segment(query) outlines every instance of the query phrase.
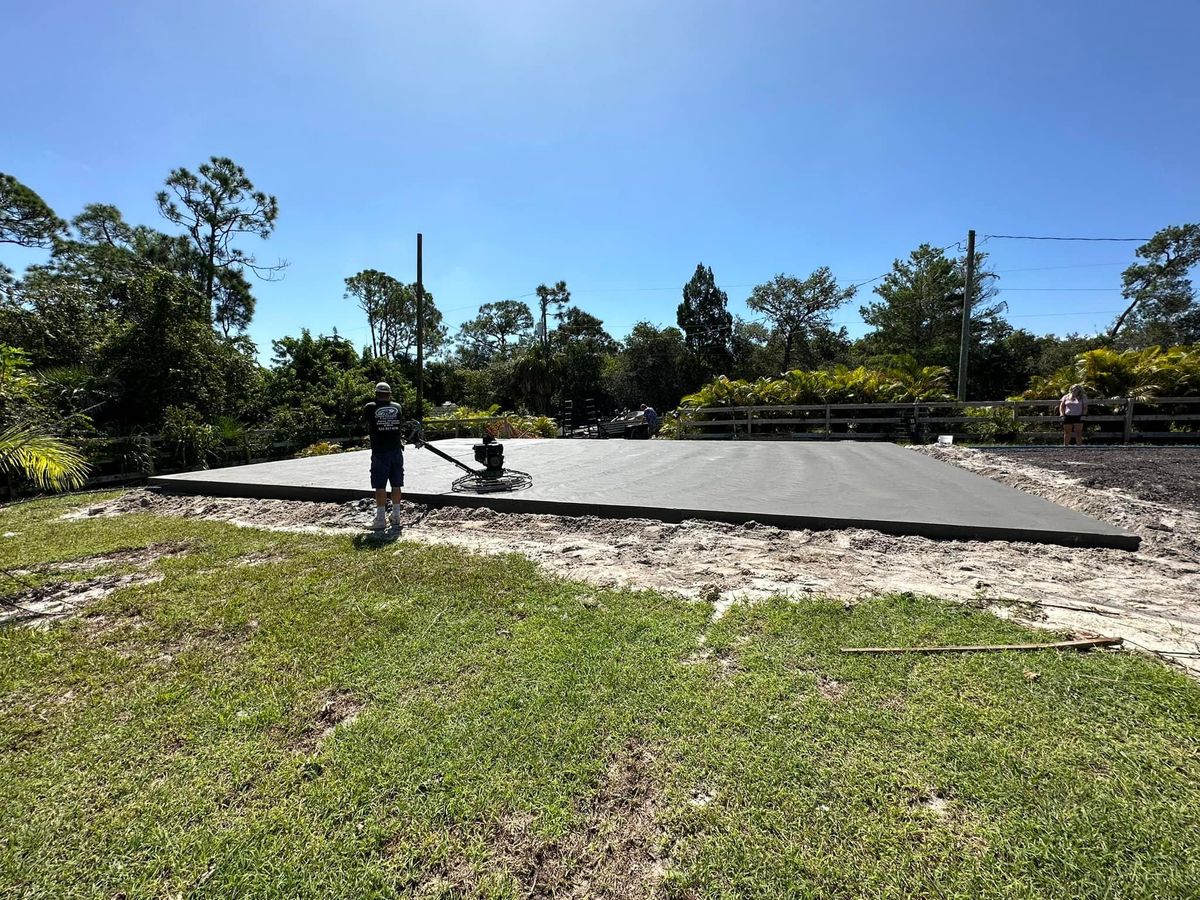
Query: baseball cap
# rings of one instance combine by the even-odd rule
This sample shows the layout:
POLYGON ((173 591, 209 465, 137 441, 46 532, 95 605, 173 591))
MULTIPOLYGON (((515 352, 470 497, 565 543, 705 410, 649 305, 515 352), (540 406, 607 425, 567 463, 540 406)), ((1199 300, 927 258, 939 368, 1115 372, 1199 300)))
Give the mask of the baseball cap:
POLYGON ((375 387, 375 392, 379 394, 388 394, 392 393, 391 387, 388 383, 380 381, 382 382, 377 383, 375 387))

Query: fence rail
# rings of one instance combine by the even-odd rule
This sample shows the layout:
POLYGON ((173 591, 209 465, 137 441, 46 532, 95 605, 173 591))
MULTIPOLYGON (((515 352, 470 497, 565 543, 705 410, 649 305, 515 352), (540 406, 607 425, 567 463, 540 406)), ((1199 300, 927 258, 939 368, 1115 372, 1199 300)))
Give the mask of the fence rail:
MULTIPOLYGON (((80 443, 93 467, 93 474, 86 483, 86 488, 99 488, 136 482, 157 474, 196 468, 198 463, 185 457, 180 463, 176 450, 178 442, 159 434, 126 435, 83 439, 80 443)), ((277 440, 270 429, 247 429, 239 441, 225 444, 206 458, 205 463, 219 465, 251 464, 286 457, 312 443, 328 443, 346 448, 361 444, 367 436, 366 425, 333 430, 311 442, 277 440)), ((496 416, 467 419, 428 419, 422 424, 426 435, 433 438, 482 436, 485 429, 509 422, 508 417, 496 416)))
MULTIPOLYGON (((954 402, 801 404, 786 406, 760 406, 704 407, 686 411, 681 423, 681 436, 692 439, 723 439, 733 438, 803 440, 904 439, 922 442, 942 433, 987 442, 1047 442, 1061 439, 1061 421, 1057 414, 1058 400, 1006 400, 954 402)), ((1110 443, 1200 441, 1200 397, 1128 398, 1091 399, 1084 427, 1090 441, 1110 443)))

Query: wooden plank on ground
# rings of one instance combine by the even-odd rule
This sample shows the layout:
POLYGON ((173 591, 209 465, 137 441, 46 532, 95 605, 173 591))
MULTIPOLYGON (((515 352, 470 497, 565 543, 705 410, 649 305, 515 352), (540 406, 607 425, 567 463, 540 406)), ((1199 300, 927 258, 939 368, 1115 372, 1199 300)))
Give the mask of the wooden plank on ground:
POLYGON ((1052 649, 1064 649, 1083 650, 1097 647, 1116 646, 1122 643, 1122 638, 1098 637, 1094 638, 1045 643, 993 645, 898 647, 841 648, 841 652, 859 654, 933 653, 1008 651, 1028 651, 1052 649))

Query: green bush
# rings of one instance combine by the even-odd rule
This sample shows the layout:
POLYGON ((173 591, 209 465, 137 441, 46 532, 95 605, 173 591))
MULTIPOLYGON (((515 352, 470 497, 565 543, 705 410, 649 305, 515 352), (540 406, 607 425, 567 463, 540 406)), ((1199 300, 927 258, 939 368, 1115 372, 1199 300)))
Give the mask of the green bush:
POLYGON ((344 452, 340 445, 326 441, 321 441, 309 445, 297 452, 296 458, 305 458, 330 455, 344 452))
POLYGON ((660 425, 656 437, 662 439, 679 439, 687 433, 687 427, 690 422, 690 415, 685 411, 681 410, 680 417, 676 418, 672 415, 667 415, 660 418, 660 425))
POLYGON ((500 438, 552 438, 558 436, 558 424, 551 417, 526 415, 510 412, 501 412, 499 406, 494 405, 486 409, 474 409, 463 405, 447 414, 439 414, 426 423, 425 432, 432 438, 460 433, 482 435, 485 430, 500 438))
POLYGON ((1018 422, 1016 409, 1012 407, 986 407, 984 408, 966 408, 961 411, 972 420, 963 427, 966 435, 982 442, 1004 442, 1029 433, 1026 423, 1018 422))
POLYGON ((1059 399, 1073 383, 1081 383, 1093 398, 1132 397, 1138 400, 1148 400, 1158 397, 1190 397, 1200 393, 1200 346, 1182 346, 1165 349, 1156 346, 1140 350, 1119 351, 1107 348, 1099 348, 1079 354, 1074 365, 1063 368, 1048 377, 1035 377, 1023 397, 1027 399, 1059 399))
POLYGON ((893 358, 888 368, 877 368, 837 366, 828 370, 794 370, 774 378, 762 378, 752 383, 742 380, 731 380, 722 376, 682 400, 682 405, 693 407, 782 406, 836 403, 878 403, 927 402, 951 399, 948 389, 950 373, 945 367, 919 365, 911 356, 893 358))
POLYGON ((182 466, 196 465, 207 469, 211 457, 216 457, 222 445, 222 439, 216 427, 203 421, 196 409, 190 406, 171 406, 166 408, 161 435, 171 447, 174 459, 182 466))

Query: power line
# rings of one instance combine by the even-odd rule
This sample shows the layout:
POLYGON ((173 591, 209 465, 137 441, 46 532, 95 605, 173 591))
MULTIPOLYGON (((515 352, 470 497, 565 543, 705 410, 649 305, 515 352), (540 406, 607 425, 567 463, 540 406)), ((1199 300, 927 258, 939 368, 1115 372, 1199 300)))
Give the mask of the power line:
POLYGON ((1104 267, 1125 266, 1129 265, 1127 261, 1120 262, 1083 264, 1035 267, 994 270, 995 274, 1004 274, 1020 272, 1061 270, 1104 267))
POLYGON ((1005 318, 1028 318, 1051 317, 1061 317, 1089 315, 1112 315, 1121 312, 1121 310, 1093 310, 1091 311, 1063 312, 1049 313, 1025 314, 1009 314, 1005 318))
POLYGON ((1052 241, 1087 242, 1135 242, 1144 243, 1151 239, 1143 238, 1119 238, 1097 237, 1070 237, 1048 236, 1008 235, 984 235, 985 240, 997 239, 1052 241))

